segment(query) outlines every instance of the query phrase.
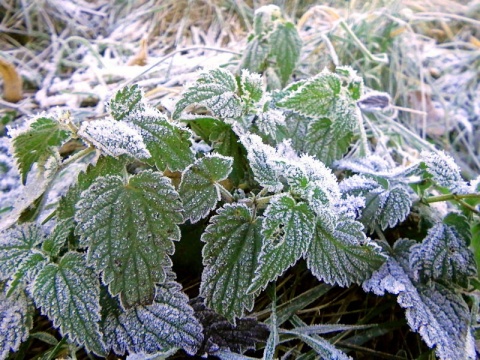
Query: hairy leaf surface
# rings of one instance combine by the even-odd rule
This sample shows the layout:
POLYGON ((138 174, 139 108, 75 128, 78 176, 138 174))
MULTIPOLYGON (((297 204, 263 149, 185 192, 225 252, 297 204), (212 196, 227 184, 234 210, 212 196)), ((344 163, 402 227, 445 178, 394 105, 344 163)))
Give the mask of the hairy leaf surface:
POLYGON ((461 175, 459 166, 455 163, 454 159, 443 151, 436 152, 422 152, 422 156, 427 167, 427 172, 431 174, 433 178, 440 186, 448 188, 451 191, 455 193, 467 193, 470 191, 469 187, 463 179, 461 175))
POLYGON ((13 139, 12 139, 14 154, 23 184, 25 184, 28 172, 30 171, 34 163, 38 164, 40 168, 45 164, 48 158, 58 152, 54 147, 59 146, 69 137, 69 132, 62 129, 57 121, 44 117, 40 117, 32 122, 28 128, 9 132, 13 139))
POLYGON ((184 171, 179 188, 179 192, 184 205, 185 216, 193 223, 205 217, 214 208, 221 197, 217 183, 227 178, 232 168, 233 159, 231 158, 219 155, 209 155, 198 160, 184 171))
POLYGON ((236 93, 238 89, 235 77, 227 70, 221 68, 217 68, 203 73, 197 79, 182 95, 181 99, 177 103, 174 111, 172 115, 173 119, 178 119, 183 111, 190 105, 201 105, 206 107, 211 111, 213 115, 223 119, 230 118, 237 118, 241 115, 243 108, 242 102, 236 93))
POLYGON ((80 236, 82 246, 88 246, 88 263, 93 264, 98 271, 103 271, 103 282, 108 285, 112 295, 120 294, 122 305, 126 307, 149 304, 153 301, 155 289, 153 285, 165 281, 165 275, 162 265, 167 261, 167 255, 172 254, 174 250, 173 242, 180 239, 180 230, 176 224, 183 222, 179 198, 169 179, 156 172, 146 171, 130 177, 127 183, 119 176, 112 175, 98 178, 82 195, 75 218, 78 224, 75 232, 80 236))
POLYGON ((74 227, 73 219, 69 218, 69 219, 59 221, 56 225, 54 229, 45 240, 42 245, 42 250, 51 256, 56 257, 59 253, 62 248, 65 244, 69 235, 74 227))
POLYGON ((83 122, 78 132, 78 135, 92 143, 97 148, 107 155, 117 157, 124 154, 136 159, 147 159, 151 157, 150 153, 147 149, 142 137, 138 131, 124 122, 120 122, 112 119, 103 119, 89 122, 83 122))
POLYGON ((254 296, 246 291, 253 280, 258 263, 258 258, 262 244, 261 233, 262 218, 254 218, 252 209, 240 204, 231 205, 227 204, 218 211, 218 215, 214 216, 202 236, 202 240, 206 243, 203 249, 203 262, 205 266, 202 276, 200 295, 205 298, 207 306, 225 317, 230 321, 235 321, 235 317, 242 318, 245 309, 251 310, 254 303, 254 296))
POLYGON ((376 244, 366 238, 362 230, 363 226, 359 222, 348 219, 340 220, 333 229, 319 221, 317 223, 314 236, 309 249, 306 254, 307 265, 314 275, 321 281, 331 284, 337 284, 341 286, 347 286, 353 283, 359 284, 370 276, 372 272, 378 269, 385 260, 385 257, 381 254, 380 249, 376 244))
POLYGON ((442 223, 438 223, 430 229, 426 238, 420 243, 415 245, 411 248, 410 265, 414 272, 414 276, 417 281, 419 278, 426 279, 443 280, 447 282, 454 282, 465 286, 468 285, 468 277, 476 275, 476 265, 473 254, 468 248, 464 238, 452 227, 442 223))
POLYGON ((295 264, 300 257, 305 254, 309 246, 313 236, 315 225, 315 215, 306 203, 302 202, 297 202, 288 194, 276 195, 265 211, 262 232, 264 237, 264 241, 260 255, 259 265, 256 271, 256 275, 247 292, 252 293, 266 286, 268 282, 275 279, 283 273, 286 269, 295 264))
POLYGON ((263 88, 263 83, 261 75, 257 73, 250 73, 247 69, 243 69, 241 73, 241 85, 242 95, 251 101, 256 102, 260 101, 264 93, 263 88))
POLYGON ((14 352, 18 350, 22 342, 26 341, 33 323, 33 310, 29 304, 29 302, 23 291, 17 291, 7 298, 3 292, 0 293, 0 359, 6 359, 10 352, 14 352))
POLYGON ((78 253, 70 252, 63 256, 58 264, 48 264, 38 275, 33 286, 33 297, 37 305, 53 322, 54 326, 59 327, 62 334, 67 335, 74 341, 85 346, 87 350, 103 356, 105 352, 98 323, 100 319, 99 288, 98 278, 92 269, 87 266, 84 256, 78 253))
POLYGON ((158 286, 154 302, 150 305, 141 305, 125 310, 121 307, 116 298, 112 298, 105 292, 102 297, 102 303, 107 304, 102 309, 102 328, 107 349, 112 349, 116 354, 123 355, 127 352, 136 353, 153 354, 159 352, 164 352, 177 348, 182 348, 192 356, 196 353, 203 340, 202 327, 193 314, 193 309, 189 306, 187 297, 181 290, 181 286, 175 282, 169 272, 167 281, 163 284, 158 286))
POLYGON ((387 292, 397 295, 397 303, 406 310, 406 317, 409 325, 413 331, 419 332, 423 339, 430 348, 435 347, 437 356, 441 359, 476 359, 474 341, 470 327, 470 315, 468 307, 460 295, 456 294, 453 290, 437 283, 426 285, 419 284, 412 280, 412 275, 409 270, 408 259, 410 255, 410 249, 414 242, 400 238, 395 244, 392 255, 382 267, 373 274, 371 278, 363 283, 364 291, 370 291, 382 296, 387 292))

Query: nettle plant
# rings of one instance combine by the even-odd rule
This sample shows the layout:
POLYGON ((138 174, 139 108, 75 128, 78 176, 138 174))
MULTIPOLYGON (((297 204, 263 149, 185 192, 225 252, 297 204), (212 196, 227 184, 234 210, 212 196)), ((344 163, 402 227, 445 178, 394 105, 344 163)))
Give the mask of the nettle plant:
MULTIPOLYGON (((290 84, 281 90, 265 91, 266 77, 243 69, 237 77, 223 67, 203 72, 183 93, 170 116, 149 105, 137 85, 124 87, 111 98, 107 117, 77 124, 69 114, 36 116, 20 129, 10 130, 13 153, 26 191, 4 224, 0 237, 0 278, 3 290, 0 296, 1 359, 18 350, 31 331, 36 307, 51 320, 64 339, 60 342, 44 333, 41 338, 58 348, 67 342, 102 357, 111 352, 120 355, 172 354, 180 348, 189 354, 213 354, 227 358, 266 339, 264 358, 272 359, 279 343, 296 337, 309 345, 322 358, 346 359, 350 357, 317 334, 329 332, 319 325, 307 326, 296 316, 293 329, 283 329, 275 311, 275 293, 268 327, 245 317, 253 309, 256 298, 268 285, 304 258, 308 270, 321 282, 346 287, 356 284, 377 295, 394 294, 405 313, 408 324, 441 359, 475 359, 473 328, 478 304, 468 296, 478 271, 470 245, 480 197, 478 183, 465 183, 455 162, 444 152, 424 152, 420 161, 405 168, 371 153, 359 106, 371 106, 362 81, 350 67, 338 67, 334 73, 326 70, 313 77, 290 84), (176 242, 190 241, 182 236, 181 225, 209 222, 201 235, 203 268, 199 298, 188 300, 171 267, 176 242), (398 227, 416 208, 428 209, 428 203, 450 200, 459 206, 457 211, 423 213, 429 228, 425 239, 399 239, 392 245, 382 236, 385 229, 398 227), (52 211, 46 204, 56 178, 76 164, 88 164, 52 211), (72 139, 84 145, 82 150, 62 158, 59 150, 72 139)), ((280 18, 274 18, 278 26, 290 27, 280 18)))

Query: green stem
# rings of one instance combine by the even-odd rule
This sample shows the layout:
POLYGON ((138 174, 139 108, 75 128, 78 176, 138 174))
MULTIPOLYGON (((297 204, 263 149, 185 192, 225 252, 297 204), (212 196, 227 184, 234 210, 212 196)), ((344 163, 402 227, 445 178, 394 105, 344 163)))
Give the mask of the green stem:
POLYGON ((225 202, 232 203, 234 202, 234 198, 228 190, 224 188, 221 184, 217 183, 215 183, 215 184, 217 188, 220 192, 222 198, 225 202))
POLYGON ((424 202, 429 204, 430 203, 445 201, 455 200, 457 201, 465 199, 480 199, 480 194, 478 193, 471 193, 469 194, 447 194, 435 196, 428 197, 423 199, 424 202))

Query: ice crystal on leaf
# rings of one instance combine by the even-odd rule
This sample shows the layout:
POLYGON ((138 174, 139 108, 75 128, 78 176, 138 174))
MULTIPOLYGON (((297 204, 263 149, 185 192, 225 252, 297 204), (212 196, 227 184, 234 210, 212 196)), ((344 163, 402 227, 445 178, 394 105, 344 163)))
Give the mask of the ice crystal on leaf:
POLYGON ((252 101, 257 102, 262 98, 264 92, 263 89, 263 81, 261 75, 256 73, 250 73, 247 69, 242 69, 241 76, 241 88, 243 96, 252 101))
POLYGON ((214 155, 209 155, 197 160, 196 162, 185 169, 179 188, 179 192, 184 205, 185 218, 189 218, 192 223, 194 223, 205 217, 214 208, 221 197, 218 182, 226 179, 232 169, 233 160, 234 159, 216 154, 214 155))
POLYGON ((247 155, 248 160, 256 181, 261 185, 265 187, 270 191, 274 192, 279 191, 284 187, 277 174, 277 167, 271 161, 276 157, 275 149, 272 147, 263 143, 261 138, 257 135, 251 134, 249 135, 240 136, 240 140, 247 150, 248 154, 247 155))
POLYGON ((84 345, 87 350, 99 355, 106 355, 98 323, 100 319, 99 288, 98 278, 92 269, 87 266, 84 255, 68 251, 60 260, 58 264, 50 264, 44 267, 38 275, 33 285, 33 297, 37 306, 53 321, 54 326, 59 327, 61 333, 79 344, 84 345))
POLYGON ((246 291, 254 278, 258 263, 258 258, 262 244, 262 240, 260 232, 262 225, 262 218, 254 218, 252 209, 240 204, 231 205, 227 203, 223 208, 219 209, 217 213, 212 219, 202 236, 202 241, 206 243, 202 253, 205 267, 202 276, 200 295, 205 298, 206 305, 231 321, 235 321, 235 317, 241 318, 244 313, 244 309, 251 310, 254 303, 254 295, 246 293, 246 291))
POLYGON ((305 202, 298 202, 287 194, 279 194, 274 197, 264 213, 264 217, 262 229, 262 234, 264 238, 259 260, 259 265, 256 271, 256 275, 251 285, 248 290, 249 293, 253 293, 258 290, 264 288, 270 281, 275 279, 291 266, 295 264, 305 253, 309 246, 313 236, 315 224, 315 215, 305 202))
POLYGON ((406 310, 406 317, 409 325, 412 329, 420 334, 428 346, 435 349, 437 355, 441 360, 460 359, 476 359, 474 341, 470 327, 470 316, 468 307, 460 295, 443 285, 434 282, 428 286, 415 282, 409 269, 408 261, 413 241, 401 239, 395 243, 392 255, 382 267, 373 274, 371 278, 363 283, 364 290, 373 292, 381 296, 387 292, 397 295, 397 303, 406 310))
POLYGON ((412 202, 410 195, 406 186, 400 183, 392 186, 387 179, 371 178, 360 175, 355 175, 340 182, 340 188, 344 196, 361 196, 365 198, 365 206, 362 212, 361 221, 372 230, 378 225, 383 229, 394 226, 407 218, 412 202))
POLYGON ((74 228, 73 219, 69 218, 69 219, 59 221, 56 225, 53 231, 48 236, 45 240, 42 245, 42 250, 50 256, 55 257, 60 253, 60 251, 65 244, 68 237, 74 228))
POLYGON ((270 56, 272 60, 276 63, 282 84, 285 85, 288 81, 293 71, 300 56, 300 52, 302 47, 302 41, 294 25, 289 22, 281 23, 283 22, 277 22, 274 30, 269 37, 269 41, 271 45, 270 56))
POLYGON ((131 114, 143 111, 145 108, 144 94, 138 86, 139 85, 134 85, 130 86, 127 86, 117 92, 114 96, 110 101, 110 110, 112 117, 116 120, 122 120, 126 118, 131 114))
POLYGON ((419 244, 414 245, 411 249, 410 261, 410 265, 414 273, 414 278, 441 280, 448 282, 458 283, 465 286, 468 285, 468 277, 476 275, 476 266, 473 254, 468 248, 464 238, 458 233, 454 227, 446 225, 442 223, 438 223, 430 229, 426 238, 419 244))
POLYGON ((218 68, 202 73, 192 85, 187 88, 178 102, 172 115, 174 119, 178 119, 188 106, 193 105, 199 105, 207 107, 211 111, 214 116, 224 119, 232 118, 232 120, 241 116, 243 109, 243 104, 240 98, 236 93, 238 89, 235 77, 226 69, 218 68))
POLYGON ((307 265, 314 275, 320 280, 330 284, 338 284, 341 286, 347 286, 353 283, 360 283, 370 276, 372 272, 378 269, 385 260, 385 256, 382 255, 380 247, 364 236, 362 223, 349 219, 341 219, 333 228, 326 226, 320 221, 317 222, 314 235, 309 248, 305 256, 307 261, 307 265))
POLYGON ((190 139, 192 134, 186 128, 182 128, 174 123, 167 120, 167 118, 157 110, 146 106, 147 110, 129 117, 129 121, 133 126, 141 135, 154 161, 157 168, 162 171, 167 167, 172 171, 179 171, 183 170, 194 161, 194 156, 191 148, 191 143, 190 139))
POLYGON ((8 297, 2 292, 0 292, 0 359, 6 359, 11 351, 14 352, 18 350, 22 342, 26 341, 33 323, 33 317, 32 319, 33 310, 23 291, 16 291, 8 297))
POLYGON ((8 280, 10 279, 18 281, 23 277, 30 281, 43 266, 47 260, 37 247, 44 241, 45 235, 41 227, 32 223, 17 225, 0 232, 0 280, 8 280))
POLYGON ((115 157, 126 154, 135 159, 146 159, 151 157, 150 153, 147 149, 142 137, 139 132, 128 125, 124 122, 117 121, 112 119, 104 119, 88 122, 83 122, 78 132, 78 135, 93 144, 107 155, 115 157))
POLYGON ((129 178, 127 183, 119 176, 111 175, 97 178, 90 187, 82 193, 82 198, 78 204, 75 219, 77 221, 76 234, 80 236, 80 245, 88 248, 87 259, 89 264, 93 264, 97 271, 103 271, 103 283, 109 285, 109 290, 113 295, 120 294, 121 303, 125 307, 152 303, 155 290, 154 285, 165 281, 165 274, 162 266, 167 260, 167 256, 174 251, 173 241, 180 240, 180 230, 176 224, 183 222, 181 202, 177 193, 168 178, 157 172, 145 171, 129 178))
POLYGON ((439 185, 447 188, 452 192, 461 194, 470 192, 471 190, 460 174, 460 169, 453 159, 449 155, 442 151, 434 152, 427 152, 423 151, 421 155, 427 167, 427 172, 431 174, 433 178, 439 185))
POLYGON ((58 122, 52 119, 45 117, 39 117, 34 119, 24 128, 10 131, 10 135, 12 138, 13 151, 22 180, 23 184, 26 184, 27 175, 31 169, 34 163, 38 164, 41 170, 43 166, 51 156, 58 156, 58 151, 55 147, 60 146, 69 136, 69 132, 64 130, 58 122))
POLYGON ((257 124, 259 131, 266 135, 270 136, 275 139, 277 136, 277 129, 282 126, 285 126, 285 116, 283 112, 277 109, 270 109, 260 114, 257 120, 257 124))
POLYGON ((191 355, 195 354, 203 341, 202 327, 194 315, 193 310, 189 305, 187 296, 181 290, 181 286, 175 282, 171 270, 166 269, 167 275, 167 280, 164 284, 157 286, 155 298, 151 305, 139 305, 126 310, 122 308, 116 298, 112 298, 106 291, 102 293, 102 301, 105 305, 102 309, 102 329, 107 349, 112 349, 115 353, 120 355, 136 353, 153 354, 159 352, 167 352, 177 348, 182 348, 191 355))

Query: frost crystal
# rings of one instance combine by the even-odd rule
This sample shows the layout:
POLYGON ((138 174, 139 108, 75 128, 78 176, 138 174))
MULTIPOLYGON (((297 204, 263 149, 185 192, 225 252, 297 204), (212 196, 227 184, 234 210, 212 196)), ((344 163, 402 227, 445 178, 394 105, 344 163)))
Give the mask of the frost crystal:
POLYGON ((437 283, 428 286, 415 283, 411 278, 408 268, 408 260, 410 248, 415 242, 401 239, 394 244, 394 253, 380 269, 373 274, 371 278, 363 283, 364 290, 373 292, 378 295, 383 295, 387 292, 397 295, 397 301, 401 307, 405 309, 407 321, 412 330, 419 332, 423 339, 429 347, 436 347, 436 354, 441 360, 462 359, 476 359, 474 341, 470 327, 470 316, 468 308, 462 297, 446 287, 437 283))
POLYGON ((427 167, 427 171, 432 175, 434 179, 439 185, 447 188, 451 191, 455 193, 461 194, 470 192, 471 190, 460 174, 460 169, 453 159, 443 151, 433 152, 428 152, 424 151, 421 155, 427 167))
POLYGON ((147 149, 140 134, 134 129, 129 126, 124 122, 117 121, 112 119, 106 119, 82 123, 82 124, 77 134, 92 143, 106 154, 115 157, 125 154, 137 159, 144 159, 152 157, 147 149))
POLYGON ((279 126, 285 126, 285 117, 282 111, 275 109, 271 109, 262 113, 257 121, 258 127, 260 131, 264 134, 268 135, 275 139, 277 135, 277 130, 279 126))

